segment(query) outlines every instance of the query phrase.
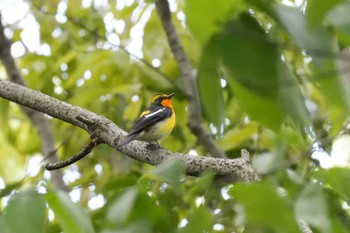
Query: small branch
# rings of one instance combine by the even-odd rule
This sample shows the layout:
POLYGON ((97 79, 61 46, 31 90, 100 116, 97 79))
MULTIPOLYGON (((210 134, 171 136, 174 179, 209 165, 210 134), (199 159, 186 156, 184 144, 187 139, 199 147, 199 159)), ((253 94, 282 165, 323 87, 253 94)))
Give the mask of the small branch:
POLYGON ((98 139, 99 138, 93 138, 95 139, 91 140, 89 144, 83 148, 80 152, 73 156, 65 160, 60 161, 53 163, 49 163, 45 165, 45 169, 50 171, 53 170, 59 169, 70 165, 78 161, 83 158, 87 155, 100 143, 98 139))
POLYGON ((201 108, 198 91, 196 78, 192 70, 193 70, 187 55, 182 46, 178 35, 175 27, 172 22, 170 13, 169 4, 167 0, 159 0, 155 2, 156 8, 163 27, 166 33, 168 43, 175 58, 178 64, 181 74, 181 78, 183 86, 183 91, 188 101, 188 112, 189 114, 188 125, 193 134, 195 134, 203 147, 213 156, 222 158, 226 158, 224 151, 217 146, 213 137, 208 131, 202 124, 202 115, 201 108))
POLYGON ((131 142, 122 148, 118 148, 119 141, 127 134, 111 121, 90 111, 84 109, 59 100, 39 92, 5 80, 0 79, 0 97, 44 113, 77 126, 87 131, 95 137, 98 137, 101 143, 105 143, 129 157, 139 161, 153 165, 157 165, 171 158, 178 158, 185 162, 186 166, 186 173, 190 175, 198 175, 207 170, 211 170, 219 176, 229 178, 233 181, 241 181, 245 182, 256 181, 260 179, 247 160, 242 158, 232 159, 227 159, 190 155, 188 154, 174 153, 162 148, 154 150, 150 150, 147 142, 135 141, 131 142), (94 132, 89 132, 88 126, 77 119, 78 116, 83 116, 83 118, 90 122, 94 122, 96 126, 94 132))
POLYGON ((245 149, 241 149, 241 158, 247 161, 248 162, 250 162, 250 153, 245 149))

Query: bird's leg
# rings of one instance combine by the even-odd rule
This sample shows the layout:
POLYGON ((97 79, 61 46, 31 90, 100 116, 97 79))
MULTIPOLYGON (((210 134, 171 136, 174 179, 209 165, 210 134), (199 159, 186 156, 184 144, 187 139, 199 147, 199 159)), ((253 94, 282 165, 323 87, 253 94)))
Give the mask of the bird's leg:
POLYGON ((147 145, 148 149, 153 150, 162 148, 163 149, 165 148, 161 146, 158 142, 159 141, 154 141, 156 142, 151 142, 147 145))

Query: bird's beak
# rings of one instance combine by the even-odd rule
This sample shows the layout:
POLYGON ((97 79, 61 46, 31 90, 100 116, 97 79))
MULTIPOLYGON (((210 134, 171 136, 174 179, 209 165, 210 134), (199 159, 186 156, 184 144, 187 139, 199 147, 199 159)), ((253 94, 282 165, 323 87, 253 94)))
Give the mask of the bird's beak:
POLYGON ((168 95, 167 98, 171 99, 175 94, 176 93, 172 93, 168 95))

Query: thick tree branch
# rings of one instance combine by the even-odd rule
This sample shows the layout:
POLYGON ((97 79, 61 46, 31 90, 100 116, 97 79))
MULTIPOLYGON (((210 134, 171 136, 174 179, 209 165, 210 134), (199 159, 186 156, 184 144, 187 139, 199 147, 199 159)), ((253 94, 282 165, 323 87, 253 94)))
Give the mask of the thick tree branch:
POLYGON ((219 148, 216 144, 213 137, 208 131, 202 124, 202 115, 198 91, 196 77, 194 73, 189 60, 182 46, 174 24, 172 23, 170 11, 169 4, 167 0, 157 0, 156 3, 156 8, 160 19, 167 36, 168 43, 175 58, 178 64, 181 74, 181 78, 183 85, 183 91, 188 101, 188 112, 189 114, 188 125, 191 130, 193 134, 195 134, 203 147, 213 156, 217 157, 226 158, 224 151, 219 148))
POLYGON ((44 94, 5 80, 0 79, 0 97, 44 113, 79 127, 89 132, 93 137, 97 137, 102 142, 107 144, 133 159, 148 163, 152 165, 157 165, 170 158, 179 158, 185 163, 187 175, 198 175, 204 171, 211 170, 221 177, 229 178, 234 181, 240 181, 247 182, 259 180, 259 178, 247 160, 243 158, 233 159, 227 159, 207 157, 197 156, 186 154, 174 153, 162 148, 154 149, 150 149, 147 143, 139 141, 134 141, 125 146, 118 148, 118 142, 127 134, 109 120, 92 112, 59 100, 44 94), (89 126, 80 121, 79 118, 83 118, 88 122, 94 122, 94 124, 89 126))
MULTIPOLYGON (((26 114, 33 124, 37 129, 42 143, 42 152, 44 156, 48 156, 48 161, 52 163, 58 161, 58 157, 57 155, 51 127, 47 118, 41 113, 28 108, 22 107, 22 111, 26 114)), ((25 82, 11 54, 11 43, 6 37, 4 33, 4 27, 1 18, 1 13, 0 15, 0 59, 4 66, 6 70, 8 76, 11 81, 21 85, 26 86, 25 82)), ((54 171, 52 174, 52 182, 58 189, 65 190, 66 188, 63 181, 63 175, 61 171, 54 171)))

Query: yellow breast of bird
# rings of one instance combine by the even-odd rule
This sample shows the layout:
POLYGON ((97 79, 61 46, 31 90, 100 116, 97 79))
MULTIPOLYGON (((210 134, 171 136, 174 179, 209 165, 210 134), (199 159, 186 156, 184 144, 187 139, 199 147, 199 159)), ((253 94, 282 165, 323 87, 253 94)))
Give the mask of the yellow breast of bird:
POLYGON ((155 141, 163 138, 169 135, 173 129, 175 125, 175 115, 173 112, 172 116, 162 121, 155 124, 143 132, 139 135, 138 140, 147 141, 152 142, 150 141, 155 141))

